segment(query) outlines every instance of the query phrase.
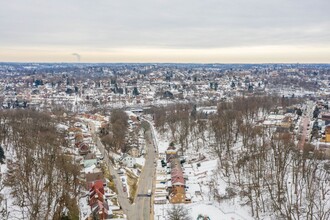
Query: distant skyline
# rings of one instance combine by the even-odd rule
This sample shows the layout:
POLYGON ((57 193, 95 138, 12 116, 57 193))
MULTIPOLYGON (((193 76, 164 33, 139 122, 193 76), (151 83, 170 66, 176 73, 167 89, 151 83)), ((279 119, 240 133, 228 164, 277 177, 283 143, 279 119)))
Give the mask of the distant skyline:
POLYGON ((119 0, 55 0, 0 0, 0 62, 164 62, 187 63, 321 63, 330 63, 330 0, 325 0, 210 0, 141 0, 137 1, 119 0))

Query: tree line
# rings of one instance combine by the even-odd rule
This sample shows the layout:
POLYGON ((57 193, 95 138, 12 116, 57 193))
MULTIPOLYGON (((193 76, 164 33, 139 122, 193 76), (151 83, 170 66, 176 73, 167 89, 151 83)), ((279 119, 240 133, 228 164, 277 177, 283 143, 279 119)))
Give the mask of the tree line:
MULTIPOLYGON (((77 205, 80 183, 79 179, 80 169, 79 165, 75 164, 72 156, 66 155, 61 151, 61 147, 68 147, 64 137, 65 134, 59 132, 56 128, 57 121, 47 114, 30 110, 15 110, 13 111, 0 111, 0 139, 4 149, 11 157, 7 159, 7 164, 8 170, 2 181, 3 187, 10 187, 11 191, 11 195, 14 199, 14 204, 20 209, 15 211, 19 213, 23 219, 79 219, 79 210, 77 205), (65 215, 63 213, 64 209, 68 211, 65 215)), ((10 210, 3 210, 1 219, 12 219, 15 214, 10 212, 10 210)), ((8 200, 3 198, 2 204, 7 204, 8 200)))
POLYGON ((252 216, 260 220, 265 213, 272 213, 276 219, 328 219, 330 215, 330 210, 328 209, 330 184, 329 171, 330 164, 327 160, 323 160, 323 154, 306 145, 303 151, 299 150, 295 143, 295 138, 289 128, 283 131, 279 131, 274 127, 263 126, 262 122, 271 112, 276 113, 279 107, 285 108, 291 105, 302 103, 301 99, 270 96, 253 96, 249 97, 238 97, 231 101, 217 102, 217 112, 209 116, 201 112, 197 112, 195 104, 180 104, 164 107, 154 107, 151 111, 154 117, 155 126, 160 133, 168 134, 170 139, 177 143, 182 151, 204 149, 208 150, 215 157, 219 160, 218 166, 210 186, 210 196, 220 203, 225 200, 239 196, 240 200, 251 207, 252 216), (217 178, 225 180, 228 186, 226 196, 218 194, 217 178))

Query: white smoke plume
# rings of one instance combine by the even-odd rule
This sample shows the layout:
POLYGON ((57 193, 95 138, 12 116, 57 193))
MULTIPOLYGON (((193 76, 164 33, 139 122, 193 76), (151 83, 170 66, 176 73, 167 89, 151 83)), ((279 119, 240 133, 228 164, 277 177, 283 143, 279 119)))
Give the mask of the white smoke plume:
POLYGON ((72 55, 76 57, 78 62, 80 62, 81 58, 81 56, 77 53, 73 53, 72 55))

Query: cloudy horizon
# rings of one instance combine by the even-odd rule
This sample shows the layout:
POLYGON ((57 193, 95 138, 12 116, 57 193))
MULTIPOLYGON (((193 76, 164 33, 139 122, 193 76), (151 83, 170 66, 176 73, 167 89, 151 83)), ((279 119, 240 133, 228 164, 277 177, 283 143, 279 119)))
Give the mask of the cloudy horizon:
POLYGON ((177 1, 169 0, 151 0, 129 1, 97 0, 93 1, 81 0, 63 1, 27 0, 23 1, 17 0, 8 1, 0 0, 1 4, 0 13, 0 62, 74 62, 78 61, 85 62, 189 62, 212 63, 270 63, 274 62, 289 63, 330 63, 330 15, 328 11, 330 7, 330 2, 326 0, 317 0, 313 1, 303 0, 268 0, 237 0, 233 1, 215 0, 181 0, 177 1))

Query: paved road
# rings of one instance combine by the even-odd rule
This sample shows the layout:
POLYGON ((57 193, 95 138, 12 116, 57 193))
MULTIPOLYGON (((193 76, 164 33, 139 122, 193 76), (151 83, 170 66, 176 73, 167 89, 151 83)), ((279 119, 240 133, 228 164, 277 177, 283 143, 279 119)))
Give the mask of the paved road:
POLYGON ((140 176, 137 192, 137 196, 135 199, 135 204, 133 210, 134 210, 135 218, 133 219, 140 220, 153 219, 153 214, 152 212, 153 208, 152 197, 147 196, 148 189, 154 191, 154 186, 153 186, 155 178, 155 165, 154 163, 156 155, 153 141, 152 137, 152 133, 149 129, 146 133, 146 142, 147 152, 145 165, 142 172, 140 176))
POLYGON ((309 122, 309 118, 304 116, 304 118, 302 120, 302 134, 298 144, 298 146, 300 150, 304 150, 304 146, 306 141, 307 133, 307 129, 309 122))
POLYGON ((153 219, 153 208, 152 197, 148 197, 147 193, 150 188, 154 192, 155 172, 155 167, 154 162, 156 157, 153 134, 150 130, 146 132, 146 143, 147 153, 146 158, 145 165, 142 170, 139 180, 137 192, 135 200, 133 205, 131 205, 127 197, 127 193, 123 192, 122 183, 119 176, 114 168, 109 156, 95 130, 95 124, 91 122, 89 124, 94 141, 96 145, 104 156, 104 161, 108 167, 111 175, 113 175, 116 188, 118 192, 118 200, 124 212, 129 220, 144 220, 153 219), (142 195, 144 196, 137 196, 142 195))
POLYGON ((89 123, 90 129, 91 127, 91 132, 93 136, 93 139, 96 145, 100 151, 104 156, 103 160, 107 166, 111 175, 112 175, 117 190, 118 200, 120 205, 124 212, 127 216, 128 219, 135 219, 131 217, 134 215, 131 211, 131 205, 127 197, 127 193, 123 191, 123 188, 121 180, 119 175, 115 169, 114 170, 113 164, 112 164, 108 153, 105 149, 104 145, 103 145, 95 131, 95 127, 94 123, 89 123))
POLYGON ((302 131, 301 138, 298 143, 298 146, 300 150, 303 150, 306 142, 306 138, 308 138, 308 129, 310 122, 310 117, 314 116, 313 115, 313 107, 314 107, 312 102, 307 102, 305 112, 300 126, 302 127, 302 131))

